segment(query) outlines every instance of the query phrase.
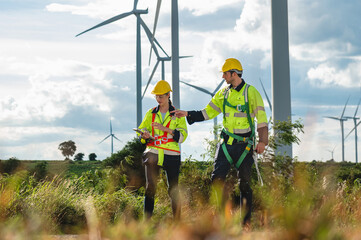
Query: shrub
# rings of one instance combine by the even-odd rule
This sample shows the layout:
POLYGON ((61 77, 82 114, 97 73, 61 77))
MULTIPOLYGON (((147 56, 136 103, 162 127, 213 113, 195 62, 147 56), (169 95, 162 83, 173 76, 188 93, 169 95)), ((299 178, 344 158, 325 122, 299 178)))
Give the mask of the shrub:
POLYGON ((34 167, 34 168, 30 170, 30 174, 34 175, 34 176, 37 181, 41 180, 45 178, 47 174, 47 169, 48 163, 45 161, 44 161, 37 163, 34 167))
POLYGON ((5 173, 10 174, 14 173, 20 166, 21 164, 20 159, 19 161, 16 157, 12 157, 12 158, 7 159, 9 160, 2 161, 1 167, 0 169, 1 173, 5 173))

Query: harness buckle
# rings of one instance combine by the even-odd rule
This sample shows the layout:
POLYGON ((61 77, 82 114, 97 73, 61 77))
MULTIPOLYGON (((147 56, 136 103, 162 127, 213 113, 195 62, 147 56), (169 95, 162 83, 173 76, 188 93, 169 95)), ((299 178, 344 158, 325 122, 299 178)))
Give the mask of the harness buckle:
POLYGON ((238 105, 236 105, 236 110, 240 112, 244 112, 245 110, 245 106, 240 104, 238 105))
POLYGON ((162 136, 161 141, 165 143, 168 142, 168 138, 167 137, 163 137, 162 136))
POLYGON ((154 145, 157 146, 161 145, 162 143, 162 139, 157 139, 154 141, 154 145))

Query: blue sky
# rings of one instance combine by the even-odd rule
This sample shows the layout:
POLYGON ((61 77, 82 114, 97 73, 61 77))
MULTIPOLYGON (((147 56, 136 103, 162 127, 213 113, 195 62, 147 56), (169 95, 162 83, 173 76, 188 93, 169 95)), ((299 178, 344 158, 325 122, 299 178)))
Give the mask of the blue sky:
MULTIPOLYGON (((121 149, 127 141, 134 136, 132 129, 135 125, 135 16, 131 16, 75 38, 75 35, 109 18, 132 9, 133 1, 99 0, 21 0, 1 0, 0 8, 0 160, 15 156, 20 159, 64 159, 57 148, 62 141, 71 140, 76 142, 79 152, 87 154, 95 152, 100 160, 110 155, 110 140, 98 144, 109 132, 109 119, 112 118, 114 134, 123 142, 114 142, 115 151, 121 149)), ((288 2, 292 112, 294 120, 301 118, 305 126, 305 134, 301 135, 301 145, 294 147, 294 154, 302 161, 320 160, 324 161, 331 158, 330 150, 335 148, 334 156, 337 161, 341 160, 341 136, 339 123, 322 116, 340 116, 346 100, 351 97, 344 115, 353 116, 361 94, 361 27, 360 22, 361 2, 354 0, 339 1, 331 0, 294 0, 288 2)), ((267 92, 271 97, 271 24, 270 0, 204 0, 200 1, 182 0, 179 4, 180 54, 194 57, 180 60, 180 76, 181 80, 212 90, 217 86, 222 77, 219 71, 226 58, 236 57, 243 63, 245 81, 258 88, 264 97, 259 80, 263 81, 267 92)), ((212 121, 189 126, 189 137, 182 147, 183 157, 193 156, 199 159, 199 155, 205 152, 204 138, 211 138, 212 121)), ((170 54, 170 1, 163 1, 156 36, 166 51, 170 54)), ((181 108, 188 110, 203 108, 210 100, 209 96, 181 84, 181 108)), ((148 65, 149 43, 142 31, 142 63, 144 88, 155 62, 148 65)), ((141 16, 151 30, 157 1, 139 1, 138 8, 149 9, 149 14, 141 16)), ((346 140, 346 161, 354 161, 354 137, 352 133, 346 140)), ((149 90, 143 103, 143 114, 156 103, 149 90)), ((171 81, 171 66, 169 62, 166 66, 166 80, 171 81)), ((349 120, 345 124, 345 135, 353 128, 353 123, 349 120)), ((160 67, 152 81, 160 80, 160 67)), ((268 105, 265 100, 267 112, 270 116, 268 105)))

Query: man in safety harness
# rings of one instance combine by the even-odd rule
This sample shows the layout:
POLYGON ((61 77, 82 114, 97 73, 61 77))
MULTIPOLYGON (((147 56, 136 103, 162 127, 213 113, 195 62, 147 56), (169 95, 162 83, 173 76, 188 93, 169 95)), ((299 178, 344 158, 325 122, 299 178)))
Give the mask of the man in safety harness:
POLYGON ((222 89, 217 92, 206 107, 200 111, 189 111, 177 110, 173 111, 176 117, 182 117, 186 116, 189 124, 206 120, 212 119, 223 112, 223 129, 221 133, 221 142, 218 144, 215 158, 214 169, 211 177, 213 183, 218 182, 223 183, 230 169, 231 165, 235 166, 238 171, 239 184, 241 196, 241 206, 244 207, 246 212, 243 221, 244 225, 249 226, 251 217, 252 201, 252 190, 250 186, 251 174, 251 168, 254 162, 253 155, 253 150, 259 154, 263 153, 268 142, 268 125, 262 97, 256 89, 252 86, 247 84, 242 78, 243 69, 241 64, 236 58, 228 58, 222 67, 223 77, 229 86, 222 89), (257 130, 259 137, 259 141, 254 150, 255 138, 255 116, 257 120, 257 130))

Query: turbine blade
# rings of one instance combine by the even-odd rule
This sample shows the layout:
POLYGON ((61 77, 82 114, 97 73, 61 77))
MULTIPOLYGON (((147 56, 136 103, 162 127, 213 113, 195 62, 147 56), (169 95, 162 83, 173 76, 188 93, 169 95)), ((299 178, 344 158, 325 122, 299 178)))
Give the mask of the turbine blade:
POLYGON ((112 124, 110 119, 110 134, 112 134, 112 124))
POLYGON ((191 84, 190 84, 183 81, 179 81, 187 85, 196 89, 212 96, 212 93, 205 89, 191 84))
POLYGON ((350 95, 347 100, 344 108, 342 113, 341 118, 343 118, 344 113, 348 102, 350 97, 350 95))
POLYGON ((261 85, 266 97, 268 103, 271 111, 272 113, 272 105, 270 100, 266 92, 262 81, 261 82, 261 78, 259 78, 261 85))
POLYGON ((141 18, 139 16, 140 23, 142 26, 146 34, 151 45, 151 48, 153 48, 155 53, 159 59, 159 57, 160 57, 157 49, 154 43, 155 38, 154 38, 153 34, 152 34, 147 26, 141 18))
MULTIPOLYGON (((156 27, 157 29, 157 24, 159 16, 160 9, 162 1, 163 0, 158 0, 157 3, 156 12, 154 21, 153 30, 153 34, 152 32, 153 37, 155 37, 156 27)), ((149 64, 150 64, 152 53, 152 48, 150 48, 149 61, 148 65, 149 64)), ((153 38, 152 41, 153 43, 153 38)))
MULTIPOLYGON (((149 29, 140 16, 139 17, 140 23, 142 26, 147 35, 148 38, 151 43, 152 47, 154 44, 154 42, 157 46, 158 44, 158 46, 167 57, 169 57, 169 56, 162 47, 159 43, 155 37, 153 37, 153 36, 149 29)), ((156 47, 153 47, 153 49, 156 53, 156 47)), ((157 56, 159 57, 159 53, 157 56)))
POLYGON ((134 0, 134 7, 133 9, 134 11, 137 7, 138 0, 134 0))
POLYGON ((77 37, 87 32, 100 27, 108 24, 123 18, 128 16, 132 14, 134 12, 126 12, 128 13, 123 13, 109 19, 97 25, 82 32, 76 35, 75 37, 77 37))
POLYGON ((222 80, 218 86, 217 87, 212 94, 212 97, 215 95, 220 88, 224 82, 225 81, 223 78, 222 80))
POLYGON ((104 138, 100 143, 99 141, 99 145, 101 143, 111 136, 112 135, 108 135, 108 136, 104 138))
POLYGON ((194 56, 192 56, 181 56, 178 58, 190 58, 194 56))
POLYGON ((153 30, 153 34, 155 37, 155 34, 156 30, 159 17, 160 8, 161 6, 162 0, 158 0, 157 3, 156 12, 154 21, 153 30))
POLYGON ((338 121, 342 119, 339 118, 330 116, 323 116, 324 118, 328 118, 336 120, 338 120, 338 121))
POLYGON ((361 102, 361 97, 358 103, 358 105, 355 112, 354 117, 355 119, 359 108, 359 106, 361 102))
POLYGON ((114 138, 119 141, 122 142, 122 141, 118 139, 114 134, 113 136, 114 138))
POLYGON ((152 72, 150 76, 145 89, 143 93, 142 98, 142 100, 144 96, 151 81, 156 70, 158 66, 160 61, 158 60, 155 66, 154 67, 152 72))
POLYGON ((346 139, 361 123, 361 121, 359 121, 353 129, 349 132, 345 138, 346 139))

